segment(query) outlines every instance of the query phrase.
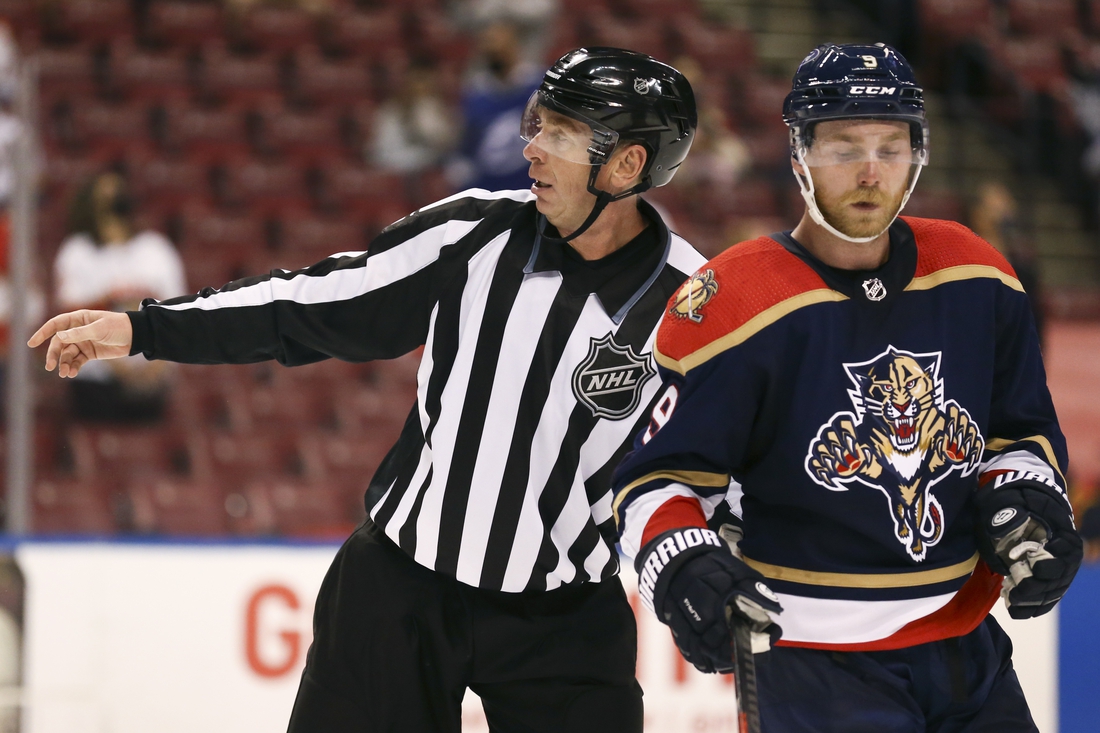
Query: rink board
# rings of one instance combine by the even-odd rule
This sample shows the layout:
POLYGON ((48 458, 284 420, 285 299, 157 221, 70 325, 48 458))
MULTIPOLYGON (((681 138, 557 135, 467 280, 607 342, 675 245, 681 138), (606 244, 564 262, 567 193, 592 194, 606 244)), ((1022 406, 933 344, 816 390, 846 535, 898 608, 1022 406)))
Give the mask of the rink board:
MULTIPOLYGON (((26 578, 24 733, 193 733, 266 733, 285 729, 308 645, 313 600, 337 546, 332 544, 49 541, 20 543, 15 554, 26 578)), ((1005 622, 1016 648, 1015 661, 1042 732, 1057 733, 1060 678, 1062 733, 1088 730, 1077 721, 1097 720, 1100 683, 1100 635, 1089 614, 1100 602, 1100 569, 1082 571, 1059 624, 1055 614, 1030 622, 1005 622)), ((680 659, 665 628, 639 606, 630 592, 639 618, 639 678, 646 693, 646 733, 735 733, 735 697, 728 677, 701 675, 680 659)), ((469 694, 464 705, 464 733, 487 732, 478 701, 469 694)), ((633 591, 633 573, 624 570, 625 587, 633 591)))

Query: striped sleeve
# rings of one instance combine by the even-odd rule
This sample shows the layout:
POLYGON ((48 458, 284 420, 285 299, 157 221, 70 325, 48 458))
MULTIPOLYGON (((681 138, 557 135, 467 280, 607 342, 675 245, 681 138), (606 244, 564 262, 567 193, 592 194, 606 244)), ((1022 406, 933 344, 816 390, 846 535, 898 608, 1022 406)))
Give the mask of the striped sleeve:
POLYGON ((427 337, 431 315, 443 289, 453 276, 463 271, 475 248, 492 237, 466 237, 481 224, 507 229, 509 214, 531 195, 526 192, 491 193, 474 189, 426 207, 385 229, 365 252, 342 252, 298 271, 275 270, 268 274, 235 281, 219 289, 207 288, 193 295, 162 301, 145 300, 140 311, 130 313, 134 331, 133 353, 142 353, 148 358, 190 363, 247 363, 273 359, 287 365, 305 364, 333 357, 355 362, 400 356, 422 345, 427 337))

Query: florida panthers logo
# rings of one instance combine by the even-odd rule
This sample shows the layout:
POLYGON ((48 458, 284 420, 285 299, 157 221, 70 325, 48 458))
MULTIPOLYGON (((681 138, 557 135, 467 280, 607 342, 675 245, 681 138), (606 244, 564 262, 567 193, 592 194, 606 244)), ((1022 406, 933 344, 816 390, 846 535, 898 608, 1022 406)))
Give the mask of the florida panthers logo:
POLYGON ((966 477, 976 469, 984 448, 983 437, 967 411, 952 400, 944 401, 943 380, 938 377, 941 353, 914 354, 891 347, 868 362, 843 365, 855 388, 848 391, 856 411, 836 413, 810 444, 804 467, 815 482, 833 491, 847 491, 850 484, 858 483, 881 491, 888 499, 896 537, 914 561, 924 561, 928 548, 938 543, 943 534, 944 518, 942 507, 930 489, 953 470, 966 477))

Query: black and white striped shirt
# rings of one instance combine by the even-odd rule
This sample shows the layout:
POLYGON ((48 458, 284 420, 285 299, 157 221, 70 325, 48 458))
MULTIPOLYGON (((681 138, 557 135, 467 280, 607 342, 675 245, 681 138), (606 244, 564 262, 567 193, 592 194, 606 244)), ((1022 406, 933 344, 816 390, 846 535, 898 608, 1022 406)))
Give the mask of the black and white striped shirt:
POLYGON ((609 477, 643 423, 659 384, 650 348, 669 298, 705 260, 682 239, 669 231, 649 204, 639 202, 644 215, 654 223, 641 236, 603 260, 586 264, 566 245, 541 238, 533 194, 527 191, 486 192, 472 189, 420 210, 383 231, 365 253, 342 253, 297 272, 279 271, 165 302, 148 301, 132 316, 135 354, 188 363, 241 363, 272 359, 293 366, 332 357, 353 361, 392 358, 424 345, 416 402, 402 433, 367 489, 367 508, 374 521, 417 562, 472 586, 515 592, 602 580, 618 572, 609 477))

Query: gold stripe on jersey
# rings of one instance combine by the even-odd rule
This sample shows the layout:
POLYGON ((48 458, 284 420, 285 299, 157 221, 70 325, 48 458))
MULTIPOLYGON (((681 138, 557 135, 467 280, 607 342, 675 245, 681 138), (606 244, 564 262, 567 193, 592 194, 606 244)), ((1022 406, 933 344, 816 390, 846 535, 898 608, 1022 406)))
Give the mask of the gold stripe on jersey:
POLYGON ((1041 447, 1048 462, 1051 466, 1058 474, 1064 485, 1068 485, 1063 472, 1059 466, 1054 453, 1053 447, 1047 438, 1041 435, 1029 436, 1014 440, 995 438, 988 440, 985 445, 986 450, 996 452, 1001 452, 1005 448, 1014 444, 1026 441, 1030 441, 1037 444, 1041 447))
POLYGON ((810 571, 769 564, 743 557, 744 562, 767 578, 808 585, 844 588, 881 589, 922 586, 945 582, 968 576, 972 573, 978 562, 978 552, 964 562, 941 568, 903 573, 854 574, 810 571))
POLYGON ((618 512, 619 507, 630 491, 648 482, 665 479, 690 486, 713 487, 725 487, 729 485, 730 479, 729 475, 716 473, 697 471, 658 471, 644 476, 632 482, 619 491, 613 500, 612 509, 617 523, 620 522, 618 512))
POLYGON ((678 373, 684 374, 723 352, 742 343, 760 331, 799 309, 819 303, 845 301, 848 297, 839 292, 829 289, 817 289, 791 297, 763 311, 747 321, 741 326, 682 358, 677 360, 665 355, 655 346, 653 350, 656 361, 665 368, 678 373))
POLYGON ((946 283, 964 280, 984 278, 997 279, 1007 286, 1020 292, 1025 292, 1019 280, 1007 274, 995 267, 987 265, 960 265, 942 269, 925 276, 916 277, 906 286, 905 291, 928 290, 946 283))

